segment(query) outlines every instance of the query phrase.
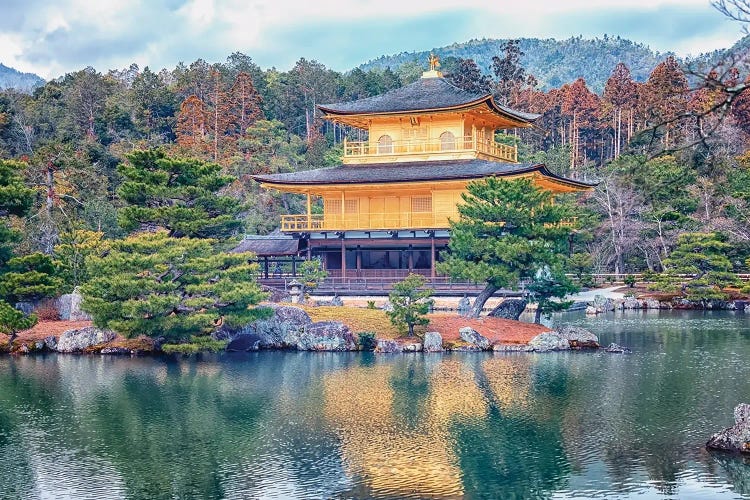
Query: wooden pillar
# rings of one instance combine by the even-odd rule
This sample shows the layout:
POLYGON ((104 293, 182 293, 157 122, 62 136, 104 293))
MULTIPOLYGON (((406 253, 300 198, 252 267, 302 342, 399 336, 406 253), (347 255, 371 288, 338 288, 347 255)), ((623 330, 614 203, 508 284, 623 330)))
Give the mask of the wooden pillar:
POLYGON ((361 276, 362 262, 362 253, 360 245, 357 245, 356 256, 356 264, 357 276, 361 276))
POLYGON ((407 255, 408 260, 407 261, 408 269, 410 272, 412 271, 414 266, 413 251, 413 246, 410 244, 408 247, 408 257, 407 255))
POLYGON ((436 276, 436 261, 435 263, 436 258, 435 245, 434 232, 431 236, 431 278, 435 278, 436 276))
POLYGON ((307 200, 306 198, 307 204, 306 208, 307 210, 307 228, 312 229, 311 210, 311 196, 309 192, 307 194, 307 200))
POLYGON ((293 254, 291 258, 292 260, 292 276, 295 277, 296 277, 296 258, 293 254))
POLYGON ((342 278, 346 276, 346 253, 345 240, 343 235, 342 234, 341 241, 341 270, 342 278))
POLYGON ((267 256, 265 257, 264 258, 264 276, 267 280, 269 277, 269 261, 267 256))

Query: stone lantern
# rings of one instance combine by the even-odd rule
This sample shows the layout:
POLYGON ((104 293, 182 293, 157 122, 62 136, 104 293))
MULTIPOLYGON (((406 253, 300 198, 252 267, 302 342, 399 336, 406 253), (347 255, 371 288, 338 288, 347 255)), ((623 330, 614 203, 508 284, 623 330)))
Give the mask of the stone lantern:
POLYGON ((295 279, 288 283, 288 285, 292 303, 300 303, 303 292, 303 285, 295 279))

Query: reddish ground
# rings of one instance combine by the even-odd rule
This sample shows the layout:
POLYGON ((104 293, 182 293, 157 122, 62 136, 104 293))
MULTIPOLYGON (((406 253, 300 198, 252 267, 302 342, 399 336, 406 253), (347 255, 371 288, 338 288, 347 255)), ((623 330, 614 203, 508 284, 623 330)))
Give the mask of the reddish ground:
POLYGON ((477 319, 469 319, 453 314, 433 314, 429 316, 430 320, 429 329, 441 332, 444 341, 459 341, 459 328, 469 326, 486 337, 494 343, 512 344, 517 343, 525 344, 535 336, 550 329, 540 325, 498 318, 485 317, 477 319))
MULTIPOLYGON (((54 336, 59 337, 65 331, 70 329, 87 327, 92 325, 92 321, 69 321, 47 320, 40 320, 33 328, 19 332, 17 342, 41 340, 49 336, 54 336)), ((0 334, 0 343, 6 343, 9 337, 6 335, 0 334)))

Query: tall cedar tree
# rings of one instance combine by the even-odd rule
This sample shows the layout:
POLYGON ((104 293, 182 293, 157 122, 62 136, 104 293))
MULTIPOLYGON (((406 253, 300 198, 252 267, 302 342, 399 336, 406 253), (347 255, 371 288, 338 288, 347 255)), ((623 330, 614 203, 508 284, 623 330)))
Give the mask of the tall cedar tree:
POLYGON ((463 202, 458 205, 459 220, 451 222, 450 252, 446 260, 438 264, 438 270, 453 277, 486 283, 486 288, 477 296, 469 315, 478 318, 486 301, 500 288, 516 289, 521 279, 533 277, 538 270, 547 266, 552 267, 562 261, 572 227, 560 223, 570 217, 572 211, 567 203, 553 203, 555 196, 550 192, 535 186, 531 179, 525 178, 510 180, 490 178, 472 182, 467 185, 467 193, 462 194, 463 202))
POLYGON ((120 197, 127 205, 120 210, 118 216, 120 223, 125 230, 132 231, 144 227, 160 227, 168 230, 170 236, 181 237, 186 236, 200 238, 225 238, 237 233, 243 224, 236 218, 242 207, 236 199, 218 194, 221 189, 233 182, 233 177, 221 174, 221 165, 196 159, 168 158, 162 150, 133 151, 127 155, 127 162, 117 167, 124 180, 117 192, 120 197))
POLYGON ((425 287, 427 281, 424 276, 416 274, 409 274, 405 279, 393 285, 389 298, 392 308, 387 314, 391 322, 400 329, 407 328, 409 336, 414 336, 414 325, 426 325, 430 321, 425 317, 433 303, 432 297, 433 290, 425 287))
POLYGON ((644 91, 643 102, 646 108, 646 122, 652 128, 651 132, 659 135, 663 147, 668 149, 679 139, 675 136, 680 134, 678 118, 687 108, 689 85, 684 73, 674 57, 670 56, 663 62, 656 66, 645 85, 644 91))
POLYGON ((254 254, 244 253, 222 253, 216 251, 216 240, 188 238, 172 238, 165 230, 154 233, 143 233, 113 242, 110 252, 103 256, 90 256, 88 268, 92 278, 81 287, 84 298, 83 308, 91 313, 95 324, 102 328, 109 328, 128 337, 144 334, 153 337, 165 336, 167 340, 175 342, 188 340, 191 336, 208 334, 220 324, 235 328, 267 315, 266 309, 253 307, 266 297, 255 281, 258 270, 256 264, 249 264, 254 254))
POLYGON ((458 59, 455 65, 455 69, 451 73, 445 76, 456 86, 467 91, 480 94, 485 94, 491 92, 492 82, 488 76, 482 74, 481 70, 473 59, 458 59))
POLYGON ((177 144, 192 154, 198 156, 203 156, 207 149, 207 122, 208 118, 205 103, 195 95, 191 95, 182 102, 177 118, 176 133, 177 144))
POLYGON ((614 132, 614 141, 613 155, 615 159, 621 154, 622 138, 623 109, 625 112, 627 123, 627 142, 632 137, 633 115, 634 108, 637 98, 637 84, 632 78, 630 70, 624 63, 620 62, 616 66, 605 85, 603 96, 603 103, 608 106, 608 110, 611 114, 612 118, 612 125, 614 132))
POLYGON ((521 59, 525 54, 520 50, 519 40, 509 40, 501 46, 504 53, 503 57, 495 56, 492 59, 492 68, 497 80, 496 93, 496 97, 501 104, 506 105, 512 104, 512 98, 518 93, 526 78, 526 74, 525 70, 521 64, 521 59))
POLYGON ((240 72, 237 76, 234 83, 229 92, 229 104, 228 113, 230 116, 230 123, 232 127, 230 133, 239 137, 244 136, 248 128, 263 116, 260 106, 261 98, 256 90, 251 77, 247 72, 240 72))
POLYGON ((600 103, 599 97, 588 89, 583 78, 578 78, 572 85, 566 86, 563 96, 561 112, 569 118, 569 143, 571 147, 571 170, 582 165, 585 157, 581 150, 589 140, 593 138, 598 123, 600 103))

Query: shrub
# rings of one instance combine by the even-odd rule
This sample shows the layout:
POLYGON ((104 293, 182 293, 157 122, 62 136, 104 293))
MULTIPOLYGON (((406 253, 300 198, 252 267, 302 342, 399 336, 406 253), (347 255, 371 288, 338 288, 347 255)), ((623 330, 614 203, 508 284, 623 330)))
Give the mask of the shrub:
POLYGON ((362 332, 358 334, 358 342, 360 350, 367 351, 373 351, 377 345, 376 336, 375 332, 362 332))
POLYGON ((368 300, 367 303, 367 309, 373 310, 376 309, 375 301, 371 300, 368 300))
POLYGON ((225 340, 216 340, 209 336, 192 336, 190 342, 178 344, 164 344, 162 347, 162 352, 170 354, 174 353, 187 355, 194 354, 201 352, 219 352, 224 350, 229 342, 225 340))
POLYGON ((408 336, 414 336, 414 325, 425 325, 430 322, 425 316, 429 311, 433 303, 432 296, 433 290, 423 288, 426 284, 426 277, 416 274, 410 274, 402 281, 394 284, 392 291, 389 295, 389 299, 394 309, 386 313, 392 324, 403 330, 408 329, 408 336))
POLYGON ((636 281, 636 277, 633 275, 628 274, 624 277, 623 281, 628 287, 633 288, 635 285, 636 281))

